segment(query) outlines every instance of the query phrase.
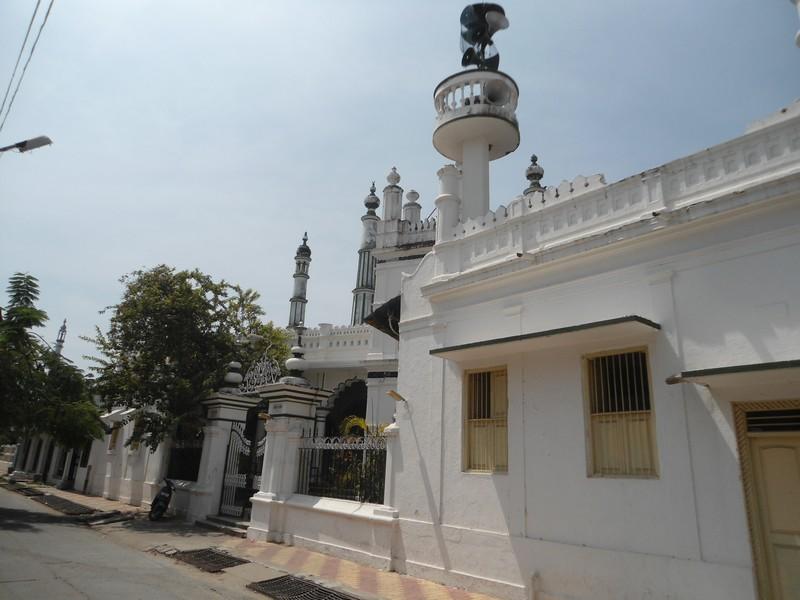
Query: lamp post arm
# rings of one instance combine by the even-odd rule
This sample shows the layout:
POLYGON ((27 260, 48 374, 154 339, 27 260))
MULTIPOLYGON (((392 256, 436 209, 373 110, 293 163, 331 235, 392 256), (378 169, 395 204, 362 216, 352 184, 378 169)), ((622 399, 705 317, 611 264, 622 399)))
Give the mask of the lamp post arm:
POLYGON ((0 147, 0 152, 3 152, 16 149, 20 152, 24 152, 52 144, 52 140, 46 136, 38 136, 38 137, 23 141, 3 147, 0 147))

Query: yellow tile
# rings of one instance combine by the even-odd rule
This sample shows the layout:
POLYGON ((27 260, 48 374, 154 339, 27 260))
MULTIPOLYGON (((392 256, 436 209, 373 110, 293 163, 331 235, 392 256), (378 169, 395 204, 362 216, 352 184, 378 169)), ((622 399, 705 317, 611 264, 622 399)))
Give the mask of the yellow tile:
POLYGON ((291 558, 295 552, 293 548, 287 547, 282 547, 275 553, 270 557, 266 559, 268 562, 280 565, 285 565, 291 558))
POLYGON ((341 561, 340 567, 338 573, 337 580, 343 584, 352 588, 358 588, 360 580, 360 575, 358 566, 351 562, 347 561, 341 561))
POLYGON ((378 572, 377 577, 377 594, 380 598, 384 598, 388 600, 405 600, 405 595, 401 583, 401 577, 396 573, 378 572))
POLYGON ((303 570, 308 573, 316 575, 319 575, 326 560, 326 556, 316 553, 311 552, 303 565, 303 570))

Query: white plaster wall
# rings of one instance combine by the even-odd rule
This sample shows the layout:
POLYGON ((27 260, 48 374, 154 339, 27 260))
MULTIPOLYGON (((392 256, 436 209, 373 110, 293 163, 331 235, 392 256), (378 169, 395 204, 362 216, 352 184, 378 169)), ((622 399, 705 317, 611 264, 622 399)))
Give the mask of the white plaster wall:
POLYGON ((261 493, 252 498, 253 514, 248 533, 248 539, 277 541, 291 545, 299 545, 337 556, 356 560, 378 568, 388 569, 391 564, 391 551, 396 523, 395 519, 375 514, 376 505, 364 504, 351 501, 294 494, 282 501, 267 500, 261 493))
MULTIPOLYGON (((420 259, 411 259, 407 260, 398 260, 382 262, 376 265, 375 280, 375 289, 374 302, 375 306, 379 306, 391 299, 400 294, 401 281, 403 273, 409 273, 414 271, 420 259)), ((428 249, 421 249, 420 252, 425 253, 428 249)))
POLYGON ((118 436, 115 449, 108 450, 110 434, 106 434, 103 439, 94 442, 90 459, 92 469, 88 491, 94 494, 128 503, 132 505, 148 507, 151 500, 159 490, 164 464, 164 448, 162 444, 153 454, 144 444, 135 450, 123 445, 133 431, 133 422, 124 426, 118 436))
POLYGON ((399 565, 410 572, 513 597, 523 597, 535 573, 542 598, 754 598, 750 551, 729 403, 688 386, 666 386, 666 377, 683 370, 798 358, 800 347, 800 230, 793 224, 798 204, 784 203, 776 209, 718 221, 719 228, 704 226, 630 251, 604 252, 601 260, 590 257, 498 284, 477 287, 469 294, 441 295, 434 304, 420 294, 420 287, 432 281, 435 259, 424 260, 416 274, 405 279, 398 387, 409 406, 398 405, 399 436, 391 504, 400 511, 399 565), (648 347, 659 474, 657 479, 588 478, 581 369, 582 354, 635 346, 648 347), (461 472, 462 370, 506 364, 509 375, 509 474, 486 475, 461 472), (429 355, 433 348, 606 319, 635 313, 662 324, 662 331, 651 336, 598 339, 593 345, 573 346, 557 343, 545 350, 457 363, 429 355))
POLYGON ((369 425, 373 425, 390 424, 393 420, 395 409, 395 401, 387 395, 388 391, 397 389, 397 380, 395 377, 387 378, 377 378, 373 377, 367 379, 367 403, 366 420, 369 425))
POLYGON ((87 488, 87 493, 98 496, 102 496, 105 482, 106 464, 106 451, 108 440, 107 435, 93 442, 89 462, 91 469, 88 475, 89 479, 87 488))
POLYGON ((719 366, 722 354, 727 364, 747 364, 794 359, 799 357, 797 323, 800 318, 800 271, 797 264, 800 230, 795 229, 792 236, 758 243, 752 252, 742 256, 711 256, 681 269, 675 279, 675 297, 687 369, 703 369, 719 366))

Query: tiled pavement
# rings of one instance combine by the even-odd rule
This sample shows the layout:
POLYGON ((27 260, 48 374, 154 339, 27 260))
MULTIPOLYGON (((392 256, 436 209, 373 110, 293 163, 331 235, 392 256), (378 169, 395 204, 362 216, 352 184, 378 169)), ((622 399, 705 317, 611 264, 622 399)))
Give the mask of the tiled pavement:
POLYGON ((417 578, 380 570, 298 547, 237 539, 223 545, 234 554, 268 566, 294 574, 310 575, 313 580, 333 583, 346 587, 356 595, 366 595, 370 597, 391 600, 494 600, 489 596, 448 587, 417 578))
MULTIPOLYGON (((264 542, 255 542, 221 535, 216 541, 216 546, 256 563, 295 575, 308 576, 319 583, 336 586, 356 595, 371 599, 402 600, 496 600, 490 596, 441 585, 425 580, 364 566, 354 562, 311 551, 304 548, 264 542)), ((47 487, 43 491, 101 511, 144 512, 143 509, 113 500, 47 487)), ((175 539, 174 546, 183 550, 187 540, 183 535, 175 539)))

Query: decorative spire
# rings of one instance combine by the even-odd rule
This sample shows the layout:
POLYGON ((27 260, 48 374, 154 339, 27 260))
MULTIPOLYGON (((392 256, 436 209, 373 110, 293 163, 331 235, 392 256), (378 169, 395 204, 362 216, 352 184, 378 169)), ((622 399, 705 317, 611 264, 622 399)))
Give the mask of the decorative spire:
POLYGON ((61 355, 63 348, 66 336, 67 331, 66 324, 66 320, 65 318, 58 332, 57 339, 55 345, 54 350, 57 355, 61 355))
POLYGON ((535 154, 531 156, 531 163, 527 168, 525 172, 526 177, 530 183, 528 187, 524 190, 523 194, 526 195, 536 192, 543 192, 545 188, 541 186, 540 182, 544 174, 544 170, 538 163, 538 158, 535 154))
POLYGON ((280 378, 279 383, 305 387, 310 387, 309 383, 303 376, 303 372, 307 366, 307 361, 303 358, 305 352, 302 346, 302 336, 305 326, 294 327, 297 334, 296 344, 291 349, 292 357, 286 360, 285 365, 290 375, 280 378))
POLYGON ((391 172, 387 175, 386 179, 390 185, 395 186, 399 184, 401 177, 397 171, 396 167, 392 167, 391 172))
POLYGON ((375 194, 376 188, 373 180, 370 190, 370 194, 364 199, 364 204, 368 210, 368 214, 375 214, 375 209, 379 208, 380 202, 379 198, 375 194))
POLYGON ((297 257, 311 257, 311 252, 310 248, 307 244, 308 239, 307 232, 304 233, 302 240, 302 244, 298 247, 297 252, 297 257))
POLYGON ((241 363, 237 361, 232 361, 227 364, 227 371, 224 377, 224 385, 219 391, 238 394, 239 392, 239 387, 243 379, 241 372, 241 363))

